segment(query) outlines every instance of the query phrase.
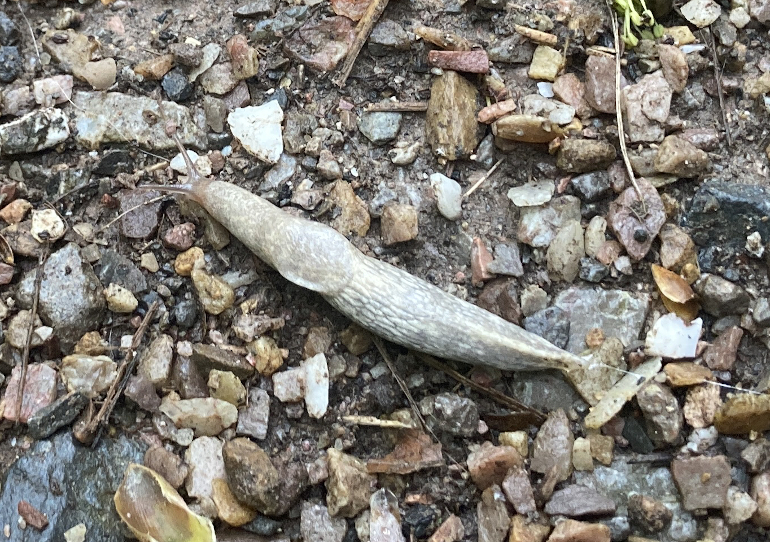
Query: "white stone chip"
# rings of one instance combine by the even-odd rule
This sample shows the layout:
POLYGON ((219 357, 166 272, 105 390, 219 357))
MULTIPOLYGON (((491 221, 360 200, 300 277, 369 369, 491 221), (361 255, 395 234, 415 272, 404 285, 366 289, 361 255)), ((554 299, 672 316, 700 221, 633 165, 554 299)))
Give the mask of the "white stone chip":
POLYGON ((647 354, 651 356, 659 356, 669 359, 680 359, 695 358, 702 327, 702 321, 699 317, 688 324, 674 313, 669 313, 658 319, 653 325, 652 330, 646 335, 645 346, 647 354))
POLYGON ((239 108, 230 113, 227 120, 234 137, 242 144, 247 151, 261 160, 271 164, 275 164, 283 151, 282 124, 283 118, 283 111, 277 101, 271 101, 262 105, 239 108))
POLYGON ((456 220, 460 218, 462 214, 461 200, 462 196, 462 191, 460 185, 454 180, 439 173, 433 173, 430 177, 431 186, 435 193, 439 212, 446 218, 450 220, 456 220))

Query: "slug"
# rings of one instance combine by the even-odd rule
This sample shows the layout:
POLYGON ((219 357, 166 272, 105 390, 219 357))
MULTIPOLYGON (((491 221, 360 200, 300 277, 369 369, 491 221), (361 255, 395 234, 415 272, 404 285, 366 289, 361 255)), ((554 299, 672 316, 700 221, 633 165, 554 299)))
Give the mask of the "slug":
POLYGON ((199 204, 255 254, 291 282, 319 294, 335 308, 351 320, 384 339, 417 351, 474 365, 485 365, 505 370, 529 370, 560 369, 580 388, 575 379, 587 366, 587 360, 563 350, 544 339, 477 306, 462 300, 398 268, 363 254, 344 236, 331 227, 286 213, 266 200, 231 183, 201 178, 182 148, 182 155, 186 159, 190 183, 181 185, 146 187, 185 195, 199 204))

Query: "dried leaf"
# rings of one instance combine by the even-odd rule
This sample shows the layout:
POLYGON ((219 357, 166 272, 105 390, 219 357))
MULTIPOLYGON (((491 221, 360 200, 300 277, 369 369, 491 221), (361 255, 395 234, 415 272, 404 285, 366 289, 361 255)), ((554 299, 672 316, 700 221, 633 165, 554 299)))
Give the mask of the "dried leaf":
POLYGON ((433 443, 431 439, 427 434, 414 430, 408 430, 400 433, 396 446, 393 452, 380 459, 370 459, 367 463, 367 472, 373 473, 407 474, 428 468, 444 466, 444 460, 441 451, 442 447, 440 443, 433 443))
POLYGON ((677 274, 658 265, 654 264, 651 267, 653 278, 661 294, 661 300, 668 311, 675 314, 688 323, 696 318, 700 309, 700 305, 696 299, 695 294, 687 281, 677 274))
POLYGON ((675 314, 688 323, 692 322, 697 316, 700 309, 700 305, 697 300, 693 299, 685 303, 677 303, 671 300, 664 295, 662 295, 661 300, 668 311, 675 314))
POLYGON ((693 299, 695 294, 689 284, 681 277, 677 274, 653 263, 651 267, 653 277, 659 290, 663 296, 676 303, 680 304, 684 304, 693 299))
POLYGON ((13 252, 6 238, 2 235, 0 235, 0 259, 5 263, 9 265, 14 265, 14 257, 13 252))
POLYGON ((142 542, 215 542, 216 538, 211 521, 190 511, 186 504, 173 487, 160 475, 154 471, 141 465, 133 463, 127 467, 124 479, 113 498, 117 512, 133 533, 142 542))

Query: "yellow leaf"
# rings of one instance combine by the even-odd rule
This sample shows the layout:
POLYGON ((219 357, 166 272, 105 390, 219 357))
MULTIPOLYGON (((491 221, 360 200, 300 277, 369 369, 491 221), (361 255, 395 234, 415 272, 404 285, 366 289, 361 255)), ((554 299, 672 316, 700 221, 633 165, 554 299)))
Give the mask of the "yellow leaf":
POLYGON ((211 521, 190 511, 186 504, 173 487, 158 473, 144 466, 133 463, 128 466, 123 480, 114 497, 116 509, 121 518, 141 542, 217 542, 211 521))

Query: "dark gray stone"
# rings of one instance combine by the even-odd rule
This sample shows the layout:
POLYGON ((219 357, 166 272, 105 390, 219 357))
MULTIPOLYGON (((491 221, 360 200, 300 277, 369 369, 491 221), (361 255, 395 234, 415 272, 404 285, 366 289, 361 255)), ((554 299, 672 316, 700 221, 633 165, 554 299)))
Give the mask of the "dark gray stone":
POLYGON ((127 532, 114 509, 113 497, 130 462, 141 463, 147 446, 121 435, 117 440, 103 438, 95 448, 76 446, 70 433, 63 432, 50 439, 37 442, 30 451, 10 467, 0 497, 0 524, 10 526, 10 537, 3 539, 12 542, 58 542, 64 539, 64 532, 81 522, 86 525, 88 539, 103 542, 124 542, 127 532), (48 517, 49 526, 42 531, 28 528, 24 531, 18 528, 17 504, 23 498, 48 517))
POLYGON ((390 112, 376 112, 372 113, 367 113, 362 116, 358 126, 360 131, 373 143, 378 145, 382 145, 391 141, 397 136, 401 126, 402 116, 400 113, 390 112))
POLYGON ((629 443, 633 451, 640 454, 649 454, 654 450, 654 446, 641 423, 634 417, 626 417, 624 425, 622 435, 629 443))
POLYGON ((530 63, 532 59, 535 47, 534 44, 519 34, 515 33, 510 37, 490 44, 487 50, 489 58, 492 62, 515 63, 530 63))
POLYGON ((37 411, 28 421, 28 425, 29 435, 38 440, 46 438, 54 433, 61 428, 70 425, 85 407, 89 400, 86 396, 79 392, 74 392, 61 397, 49 405, 37 411))
POLYGON ((454 435, 469 437, 474 435, 478 432, 479 414, 477 405, 471 400, 452 393, 443 393, 432 397, 427 397, 420 401, 420 409, 427 422, 434 431, 447 432, 454 435))
POLYGON ((17 46, 0 46, 0 83, 11 83, 16 80, 23 70, 23 66, 20 51, 17 46))
POLYGON ((401 25, 394 21, 390 20, 385 20, 380 22, 375 26, 370 35, 367 44, 369 52, 374 56, 384 56, 392 53, 393 50, 400 51, 408 51, 410 48, 410 42, 408 34, 401 25))
POLYGON ((181 68, 174 68, 165 75, 162 80, 161 85, 170 100, 177 102, 187 100, 192 96, 194 89, 194 85, 190 82, 185 73, 181 68))
POLYGON ((171 312, 171 321, 176 323, 180 328, 187 329, 193 326, 197 320, 198 310, 197 303, 191 299, 185 299, 175 305, 171 312))
POLYGON ((17 45, 19 42, 21 34, 18 28, 12 20, 7 15, 4 11, 0 11, 0 46, 4 46, 17 45))
POLYGON ((689 229, 694 242, 699 245, 720 246, 724 249, 730 249, 734 252, 742 250, 745 245, 747 235, 755 231, 760 233, 763 243, 767 243, 770 238, 770 223, 765 217, 770 216, 770 188, 762 186, 748 185, 722 181, 704 182, 698 189, 682 222, 683 226, 689 229))
POLYGON ((524 321, 524 327, 525 329, 542 337, 560 348, 564 348, 567 346, 569 339, 570 321, 566 312, 557 307, 549 307, 528 317, 524 321))
POLYGON ((603 290, 599 288, 572 287, 557 296, 554 305, 566 312, 564 318, 570 320, 568 351, 580 354, 585 348, 585 339, 589 331, 594 328, 601 328, 608 337, 616 337, 626 344, 630 344, 637 340, 645 321, 650 302, 647 294, 634 294, 621 290, 603 290))
POLYGON ((583 174, 576 176, 572 179, 572 185, 583 202, 594 202, 600 198, 610 190, 610 179, 607 171, 594 171, 592 172, 583 174))
POLYGON ((693 286, 693 290, 700 296, 701 305, 704 311, 714 316, 721 317, 731 315, 739 315, 744 313, 749 309, 750 298, 747 292, 740 286, 715 275, 703 274, 693 286))
POLYGON ((147 283, 145 277, 139 268, 127 258, 112 250, 105 250, 100 261, 101 267, 98 275, 102 285, 106 288, 110 283, 114 283, 127 289, 136 294, 142 293, 148 289, 147 283))
MULTIPOLYGON (((65 351, 81 338, 84 333, 95 329, 101 324, 105 306, 102 286, 89 263, 82 258, 79 248, 75 243, 70 243, 51 255, 45 265, 39 300, 39 314, 43 322, 53 327, 55 335, 59 338, 65 351)), ((16 296, 23 307, 31 307, 36 272, 32 270, 23 277, 16 296)))
POLYGON ((589 282, 598 283, 606 277, 609 273, 609 269, 595 259, 586 257, 587 258, 581 258, 580 262, 579 275, 580 278, 589 282))
POLYGON ((580 485, 572 485, 555 492, 549 501, 545 506, 545 512, 550 515, 562 515, 572 517, 578 517, 592 515, 602 515, 613 514, 616 508, 615 503, 610 499, 591 488, 580 485))

